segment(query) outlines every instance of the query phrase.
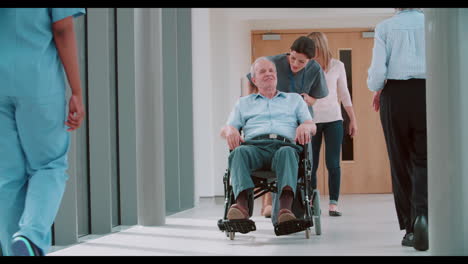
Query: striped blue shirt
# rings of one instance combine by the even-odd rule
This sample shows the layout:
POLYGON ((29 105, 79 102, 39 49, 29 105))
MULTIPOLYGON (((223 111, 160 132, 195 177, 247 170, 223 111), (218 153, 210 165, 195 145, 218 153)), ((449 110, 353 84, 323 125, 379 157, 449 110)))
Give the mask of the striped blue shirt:
POLYGON ((421 11, 415 10, 404 10, 398 12, 392 17, 383 21, 376 26, 372 62, 368 72, 368 77, 367 81, 368 87, 371 91, 378 91, 384 88, 385 80, 389 79, 404 80, 415 78, 416 79, 426 79, 425 62, 425 52, 424 15, 421 11))
POLYGON ((282 136, 294 141, 296 134, 296 128, 306 120, 313 120, 306 104, 301 96, 296 93, 286 93, 278 91, 275 97, 270 99, 259 94, 253 94, 242 97, 238 100, 228 119, 227 124, 238 129, 242 128, 246 141, 260 135, 274 133, 282 136))

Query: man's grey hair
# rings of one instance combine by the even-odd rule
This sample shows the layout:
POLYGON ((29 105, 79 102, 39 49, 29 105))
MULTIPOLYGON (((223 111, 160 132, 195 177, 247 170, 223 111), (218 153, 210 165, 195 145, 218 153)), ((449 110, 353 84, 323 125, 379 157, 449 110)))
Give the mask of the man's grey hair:
POLYGON ((268 57, 262 56, 264 57, 260 57, 255 60, 252 64, 250 70, 251 78, 254 78, 255 76, 255 66, 259 61, 263 60, 268 61, 272 63, 275 70, 276 72, 276 67, 274 62, 270 59, 268 57))

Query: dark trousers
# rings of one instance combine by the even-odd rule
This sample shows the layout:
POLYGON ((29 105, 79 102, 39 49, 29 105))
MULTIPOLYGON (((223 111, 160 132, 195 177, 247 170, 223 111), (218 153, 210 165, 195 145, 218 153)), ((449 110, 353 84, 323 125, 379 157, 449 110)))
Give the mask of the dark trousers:
POLYGON ((341 148, 343 140, 343 121, 341 120, 324 123, 317 123, 317 132, 312 138, 313 163, 311 184, 313 189, 315 189, 317 185, 317 172, 320 155, 320 150, 323 137, 325 141, 325 155, 326 165, 328 172, 328 180, 330 199, 330 204, 337 204, 339 196, 341 176, 340 159, 341 148))
POLYGON ((427 215, 428 208, 427 201, 427 136, 426 113, 426 104, 425 79, 411 79, 409 80, 388 80, 380 96, 380 115, 389 157, 391 169, 392 184, 397 214, 401 231, 405 228, 407 232, 412 232, 414 219, 419 215, 427 215))

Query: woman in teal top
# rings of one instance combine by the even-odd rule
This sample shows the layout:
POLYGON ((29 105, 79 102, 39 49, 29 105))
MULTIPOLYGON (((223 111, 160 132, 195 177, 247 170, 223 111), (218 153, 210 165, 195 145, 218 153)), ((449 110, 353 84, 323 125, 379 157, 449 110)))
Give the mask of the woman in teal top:
MULTIPOLYGON (((315 55, 315 43, 311 39, 304 36, 301 36, 293 42, 290 48, 290 52, 267 57, 274 62, 277 70, 277 81, 278 79, 277 90, 284 92, 291 92, 298 93, 302 95, 309 108, 310 113, 314 118, 312 106, 316 100, 328 96, 328 90, 324 73, 321 67, 316 61, 312 59, 315 55)), ((251 92, 255 92, 256 89, 250 79, 250 73, 246 75, 250 82, 251 92)))
POLYGON ((46 255, 51 245, 51 228, 60 204, 68 177, 66 171, 68 167, 67 154, 69 147, 69 131, 79 128, 84 116, 76 43, 72 19, 85 13, 85 8, 0 8, 0 15, 0 236, 1 249, 4 255, 46 255), (67 110, 65 73, 72 91, 67 110))
MULTIPOLYGON (((294 41, 290 48, 290 52, 267 57, 276 64, 277 76, 277 90, 284 92, 291 92, 301 94, 308 106, 312 119, 314 115, 312 106, 316 100, 327 96, 329 92, 327 86, 324 73, 320 65, 314 60, 316 48, 313 40, 305 36, 301 36, 294 41)), ((271 204, 272 198, 269 193, 264 196, 262 205, 261 214, 270 218, 272 209, 271 204)), ((249 93, 256 93, 256 88, 251 81, 249 72, 246 77, 249 79, 250 89, 249 93)), ((308 152, 312 153, 311 148, 308 152)))

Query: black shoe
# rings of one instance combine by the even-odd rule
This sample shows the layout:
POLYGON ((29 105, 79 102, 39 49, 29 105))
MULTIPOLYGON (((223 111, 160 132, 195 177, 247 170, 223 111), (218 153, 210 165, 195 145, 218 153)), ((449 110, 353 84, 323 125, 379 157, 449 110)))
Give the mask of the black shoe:
POLYGON ((414 237, 413 233, 406 233, 401 243, 403 245, 401 246, 413 247, 414 245, 414 237))
POLYGON ((342 213, 338 211, 330 211, 329 209, 329 216, 335 217, 343 215, 342 214, 342 213))
POLYGON ((413 233, 414 231, 414 245, 413 247, 417 250, 421 251, 425 251, 428 250, 428 224, 427 217, 423 215, 416 217, 414 224, 413 233))

